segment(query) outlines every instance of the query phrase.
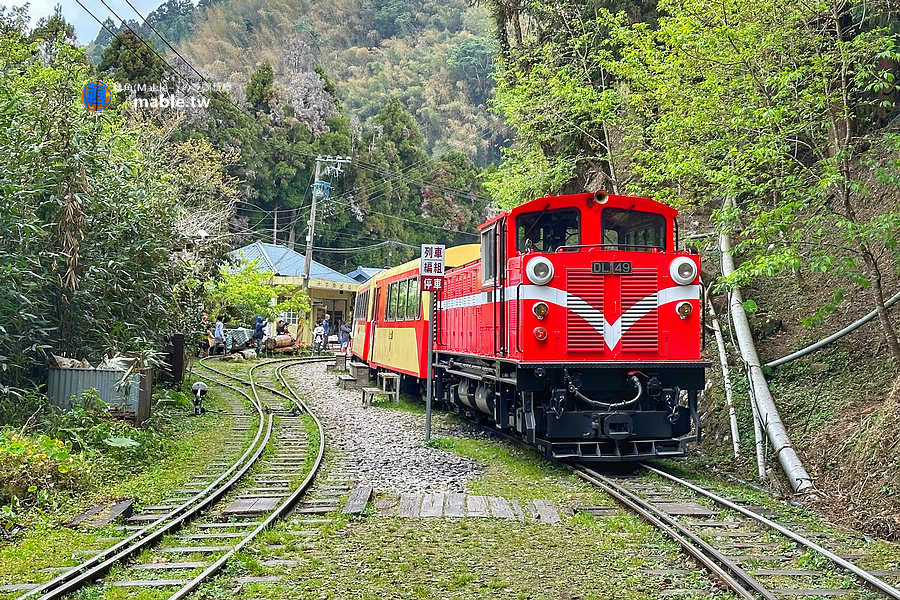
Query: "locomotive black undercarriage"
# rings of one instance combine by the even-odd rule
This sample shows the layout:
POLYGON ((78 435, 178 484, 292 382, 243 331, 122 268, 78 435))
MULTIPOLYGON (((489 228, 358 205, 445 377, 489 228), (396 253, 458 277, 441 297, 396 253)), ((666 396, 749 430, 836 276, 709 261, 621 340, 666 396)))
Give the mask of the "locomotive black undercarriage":
POLYGON ((706 362, 686 363, 518 363, 511 361, 481 359, 438 352, 435 357, 436 377, 435 396, 450 408, 476 420, 486 421, 536 447, 548 458, 590 462, 619 462, 683 456, 688 443, 700 441, 700 424, 697 411, 698 391, 704 387, 706 362))

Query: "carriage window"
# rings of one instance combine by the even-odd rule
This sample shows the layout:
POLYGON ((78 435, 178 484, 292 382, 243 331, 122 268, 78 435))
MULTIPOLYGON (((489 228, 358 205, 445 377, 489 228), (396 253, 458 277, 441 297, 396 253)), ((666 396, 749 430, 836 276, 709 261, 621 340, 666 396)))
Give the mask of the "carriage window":
POLYGON ((516 220, 517 238, 517 250, 522 253, 532 249, 538 252, 552 252, 563 246, 574 246, 580 244, 580 213, 577 208, 555 210, 546 210, 519 215, 516 220))
POLYGON ((601 216, 602 226, 602 238, 604 246, 610 247, 614 246, 621 250, 640 251, 665 250, 665 242, 666 226, 665 217, 658 214, 610 207, 604 209, 601 216))
POLYGON ((492 226, 481 233, 481 277, 483 286, 492 284, 495 280, 497 267, 496 250, 495 226, 492 226))
POLYGON ((397 307, 395 313, 395 318, 398 320, 404 320, 406 317, 407 293, 408 287, 408 280, 404 280, 394 284, 397 286, 396 301, 397 307))
POLYGON ((359 293, 357 297, 354 314, 354 319, 365 319, 368 305, 369 292, 367 289, 366 291, 359 293))
POLYGON ((419 317, 420 294, 418 278, 417 277, 409 280, 408 289, 406 299, 406 315, 407 319, 418 319, 419 317))

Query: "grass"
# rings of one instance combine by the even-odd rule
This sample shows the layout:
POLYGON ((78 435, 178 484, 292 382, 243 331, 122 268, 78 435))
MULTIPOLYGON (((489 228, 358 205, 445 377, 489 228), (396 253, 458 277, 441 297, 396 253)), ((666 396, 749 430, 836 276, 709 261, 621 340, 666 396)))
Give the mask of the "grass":
MULTIPOLYGON (((395 401, 392 394, 380 394, 375 396, 371 406, 415 414, 425 414, 426 410, 425 402, 421 399, 417 397, 404 394, 400 394, 399 401, 395 401)), ((434 410, 435 415, 440 411, 434 410)))
MULTIPOLYGON (((664 578, 641 573, 642 569, 658 566, 660 556, 665 564, 678 560, 673 546, 658 533, 631 516, 625 515, 597 520, 585 515, 561 525, 551 526, 488 519, 432 520, 370 519, 357 521, 314 543, 312 549, 297 555, 301 560, 300 566, 278 570, 283 579, 276 584, 244 585, 241 590, 242 597, 285 598, 409 598, 586 599, 615 598, 631 599, 656 598, 658 592, 672 583, 664 578)), ((225 576, 206 586, 205 597, 224 597, 233 592, 232 577, 253 571, 246 562, 230 566, 225 576)), ((710 590, 708 578, 687 566, 688 574, 678 576, 680 585, 710 590)))
MULTIPOLYGON (((351 520, 337 515, 315 540, 293 538, 286 530, 304 527, 300 518, 268 532, 254 551, 242 553, 216 580, 203 586, 203 597, 253 597, 275 599, 407 598, 412 599, 594 599, 609 598, 636 599, 655 598, 662 589, 674 587, 712 592, 712 598, 732 598, 715 590, 706 575, 680 559, 675 544, 632 514, 618 513, 603 519, 580 513, 554 525, 496 519, 405 519, 373 516, 351 520), (279 583, 237 585, 232 582, 240 575, 281 575, 279 583), (671 567, 673 563, 686 572, 663 577, 641 572, 651 568, 671 567), (260 562, 272 558, 298 559, 298 566, 264 567, 260 562)), ((472 487, 477 493, 504 494, 514 498, 550 497, 559 502, 570 500, 605 502, 607 498, 536 455, 495 441, 439 438, 434 445, 484 462, 484 474, 472 487)))
MULTIPOLYGON (((134 497, 138 505, 156 504, 182 485, 193 475, 202 471, 206 464, 227 454, 224 448, 224 439, 219 433, 230 429, 232 418, 222 412, 208 412, 200 417, 188 417, 188 409, 183 409, 184 417, 175 423, 166 456, 139 473, 100 483, 92 489, 58 498, 57 508, 28 515, 31 524, 21 537, 12 541, 0 542, 0 583, 19 583, 32 580, 36 577, 47 578, 48 574, 36 574, 39 569, 52 566, 73 565, 82 561, 84 556, 74 554, 75 550, 102 548, 110 544, 100 538, 120 536, 120 530, 113 525, 94 530, 84 531, 64 527, 62 523, 97 502, 120 497, 134 497)), ((227 405, 223 396, 212 392, 205 401, 206 407, 223 412, 227 405)), ((9 597, 0 593, 0 598, 9 597)))

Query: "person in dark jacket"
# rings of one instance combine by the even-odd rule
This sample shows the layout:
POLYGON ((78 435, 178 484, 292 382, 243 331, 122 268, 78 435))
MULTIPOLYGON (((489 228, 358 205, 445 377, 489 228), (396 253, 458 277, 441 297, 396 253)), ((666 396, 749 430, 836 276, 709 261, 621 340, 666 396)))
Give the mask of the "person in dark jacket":
POLYGON ((282 319, 277 322, 277 326, 276 335, 289 335, 290 333, 288 328, 288 324, 282 319))
POLYGON ((262 347, 262 344, 265 333, 264 331, 265 327, 265 322, 262 316, 258 316, 253 336, 256 341, 256 349, 257 355, 260 355, 262 347))
POLYGON ((340 352, 344 353, 350 350, 349 349, 352 329, 348 323, 344 323, 340 326, 339 330, 340 352))

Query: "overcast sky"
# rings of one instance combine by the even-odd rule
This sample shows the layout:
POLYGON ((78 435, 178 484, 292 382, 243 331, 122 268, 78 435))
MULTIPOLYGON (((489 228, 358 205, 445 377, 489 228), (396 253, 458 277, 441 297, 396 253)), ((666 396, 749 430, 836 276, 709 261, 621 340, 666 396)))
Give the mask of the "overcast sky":
MULTIPOLYGON (((78 42, 82 44, 87 44, 95 38, 100 28, 99 24, 74 0, 0 0, 0 6, 20 6, 28 4, 33 25, 39 18, 52 14, 56 5, 60 3, 65 19, 74 25, 78 42)), ((80 0, 101 22, 110 16, 117 25, 120 21, 106 8, 100 0, 80 0)), ((105 0, 108 5, 121 17, 127 20, 135 20, 140 21, 140 19, 124 0, 105 0)), ((163 0, 131 0, 132 4, 145 16, 161 4, 163 0)))

